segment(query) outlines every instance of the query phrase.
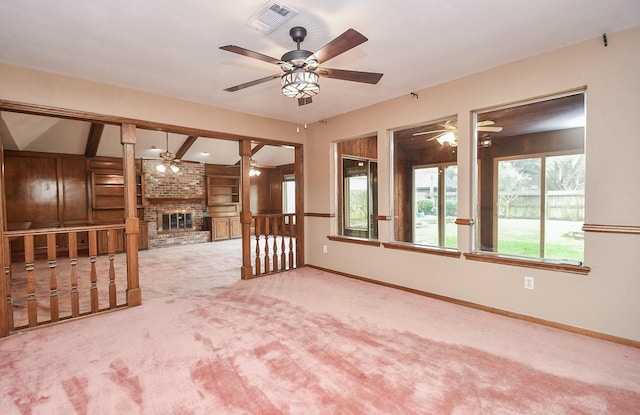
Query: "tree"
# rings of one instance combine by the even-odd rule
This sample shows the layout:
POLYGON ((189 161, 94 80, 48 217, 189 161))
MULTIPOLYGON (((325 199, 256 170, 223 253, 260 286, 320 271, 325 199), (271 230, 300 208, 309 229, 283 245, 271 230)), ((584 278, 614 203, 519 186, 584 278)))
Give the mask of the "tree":
POLYGON ((585 177, 584 154, 548 157, 546 160, 546 183, 547 191, 555 191, 562 190, 569 191, 585 189, 585 177))
POLYGON ((510 217, 509 208, 518 198, 519 194, 531 190, 537 190, 539 193, 540 185, 540 158, 532 158, 528 159, 508 160, 498 162, 498 205, 500 217, 510 217))

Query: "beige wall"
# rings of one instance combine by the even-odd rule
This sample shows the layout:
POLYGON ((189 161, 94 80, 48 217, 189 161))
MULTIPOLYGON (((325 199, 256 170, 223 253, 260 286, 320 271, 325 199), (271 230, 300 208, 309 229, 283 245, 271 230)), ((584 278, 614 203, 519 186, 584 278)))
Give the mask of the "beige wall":
MULTIPOLYGON (((609 46, 605 48, 599 38, 419 91, 419 100, 409 94, 390 101, 311 125, 306 147, 306 212, 336 214, 333 143, 377 131, 379 146, 379 207, 381 215, 392 215, 391 172, 389 130, 458 114, 459 123, 459 218, 473 218, 471 136, 471 111, 585 87, 587 91, 587 155, 586 224, 640 226, 640 161, 640 136, 637 123, 640 112, 640 27, 629 31, 609 35, 609 46)), ((634 262, 640 253, 640 235, 587 232, 585 239, 585 265, 592 269, 588 276, 479 262, 330 241, 325 236, 335 232, 335 219, 307 217, 306 263, 455 298, 529 316, 634 340, 640 342, 640 267, 634 262), (522 283, 525 275, 535 277, 535 290, 525 290, 522 283), (328 254, 322 254, 322 245, 328 245, 328 254)), ((468 226, 459 226, 459 249, 466 253, 471 249, 472 229, 468 226)), ((391 240, 392 223, 380 221, 380 238, 383 242, 391 240)))
MULTIPOLYGON (((310 125, 308 130, 297 134, 294 125, 141 92, 0 64, 0 99, 119 116, 250 136, 305 143, 305 212, 335 213, 335 169, 332 142, 377 132, 379 151, 379 206, 381 215, 391 214, 389 130, 457 114, 459 122, 459 218, 472 218, 472 158, 470 140, 470 111, 587 86, 587 224, 640 226, 637 208, 640 204, 640 162, 640 140, 636 123, 640 109, 640 57, 637 52, 640 41, 640 27, 630 31, 609 35, 609 46, 604 48, 600 38, 420 91, 418 100, 407 94, 391 101, 310 125)), ((585 243, 585 263, 593 269, 587 276, 484 263, 328 241, 325 236, 335 233, 335 220, 309 216, 306 220, 306 255, 307 263, 573 326, 640 341, 640 270, 633 261, 640 251, 640 235, 587 233, 585 243), (536 290, 523 290, 523 275, 536 277, 536 290), (322 245, 328 245, 328 254, 322 254, 322 245)), ((471 230, 466 226, 459 226, 460 251, 467 252, 471 246, 471 230)), ((380 222, 380 240, 389 241, 391 237, 391 222, 380 222)))
POLYGON ((111 116, 117 116, 226 133, 300 143, 304 140, 305 131, 297 132, 295 124, 255 116, 143 92, 29 69, 0 63, 0 99, 10 101, 69 109, 111 116))

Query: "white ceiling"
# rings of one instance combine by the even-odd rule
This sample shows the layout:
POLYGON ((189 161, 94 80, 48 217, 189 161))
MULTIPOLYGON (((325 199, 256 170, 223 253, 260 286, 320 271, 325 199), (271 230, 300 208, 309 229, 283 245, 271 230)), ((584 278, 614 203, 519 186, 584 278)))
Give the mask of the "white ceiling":
POLYGON ((288 0, 284 2, 298 11, 297 15, 268 36, 247 25, 248 20, 266 0, 203 1, 149 0, 37 0, 1 0, 0 5, 0 61, 141 90, 253 114, 300 123, 311 123, 489 68, 640 24, 640 0, 544 0, 528 1, 506 0, 393 0, 288 0), (278 79, 236 92, 223 92, 224 88, 279 73, 278 66, 220 50, 219 46, 233 44, 277 58, 296 46, 288 34, 290 27, 302 25, 309 31, 302 48, 315 51, 351 27, 368 37, 369 41, 327 62, 325 67, 385 73, 383 79, 376 85, 321 78, 321 91, 312 104, 298 108, 295 100, 281 96, 278 79))
MULTIPOLYGON (((266 0, 203 1, 149 0, 37 0, 0 0, 0 62, 8 63, 145 91, 224 108, 303 124, 325 119, 486 69, 579 42, 640 25, 640 0, 541 0, 533 1, 501 0, 393 0, 288 0, 284 2, 299 13, 268 36, 248 25, 249 19, 264 5, 266 0), (368 37, 368 41, 324 63, 323 67, 384 73, 382 80, 376 85, 320 78, 321 91, 310 104, 298 108, 297 101, 281 95, 278 79, 235 92, 224 92, 224 88, 280 73, 276 65, 220 50, 223 45, 237 45, 278 59, 296 46, 288 34, 292 26, 304 26, 309 33, 301 48, 316 51, 349 28, 353 28, 368 37)), ((50 151, 55 141, 57 153, 83 154, 91 124, 68 120, 3 113, 1 123, 5 148, 34 151, 50 151)), ((183 159, 213 163, 235 163, 238 152, 237 143, 199 138, 183 159)), ((140 130, 136 157, 157 158, 151 147, 165 149, 165 133, 140 130)), ((292 151, 265 147, 254 156, 258 164, 275 165, 293 162, 292 151)), ((106 125, 98 155, 120 156, 119 130, 106 125)), ((169 149, 175 152, 186 139, 185 135, 169 134, 169 149)))

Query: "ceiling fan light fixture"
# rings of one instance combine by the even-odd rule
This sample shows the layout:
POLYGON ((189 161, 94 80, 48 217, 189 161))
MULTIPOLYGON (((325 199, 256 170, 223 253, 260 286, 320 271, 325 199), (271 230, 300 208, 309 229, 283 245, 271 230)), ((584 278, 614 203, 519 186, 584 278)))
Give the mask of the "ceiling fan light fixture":
POLYGON ((170 166, 170 170, 174 173, 178 173, 180 169, 179 168, 176 164, 171 163, 170 166))
POLYGON ((250 177, 258 176, 262 173, 255 167, 257 167, 257 163, 251 157, 249 160, 249 165, 250 169, 249 174, 250 177))
POLYGON ((457 138, 454 132, 453 131, 449 131, 449 132, 443 134, 438 137, 437 140, 440 144, 441 145, 448 144, 449 146, 456 147, 457 145, 457 138))
POLYGON ((161 173, 167 172, 166 171, 166 165, 163 163, 161 163, 156 165, 156 170, 161 173))
POLYGON ((318 81, 319 81, 319 75, 315 72, 300 68, 298 68, 287 72, 281 77, 282 93, 288 97, 297 99, 302 98, 309 98, 319 93, 320 89, 318 81))

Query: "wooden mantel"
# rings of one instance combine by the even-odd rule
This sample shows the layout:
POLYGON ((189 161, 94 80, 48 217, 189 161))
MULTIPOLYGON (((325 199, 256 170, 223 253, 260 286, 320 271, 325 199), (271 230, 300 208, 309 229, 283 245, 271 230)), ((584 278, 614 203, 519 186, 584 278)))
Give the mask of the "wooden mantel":
POLYGON ((205 196, 199 196, 197 197, 153 197, 147 198, 147 201, 153 204, 162 204, 183 203, 196 203, 203 204, 205 200, 205 196))

